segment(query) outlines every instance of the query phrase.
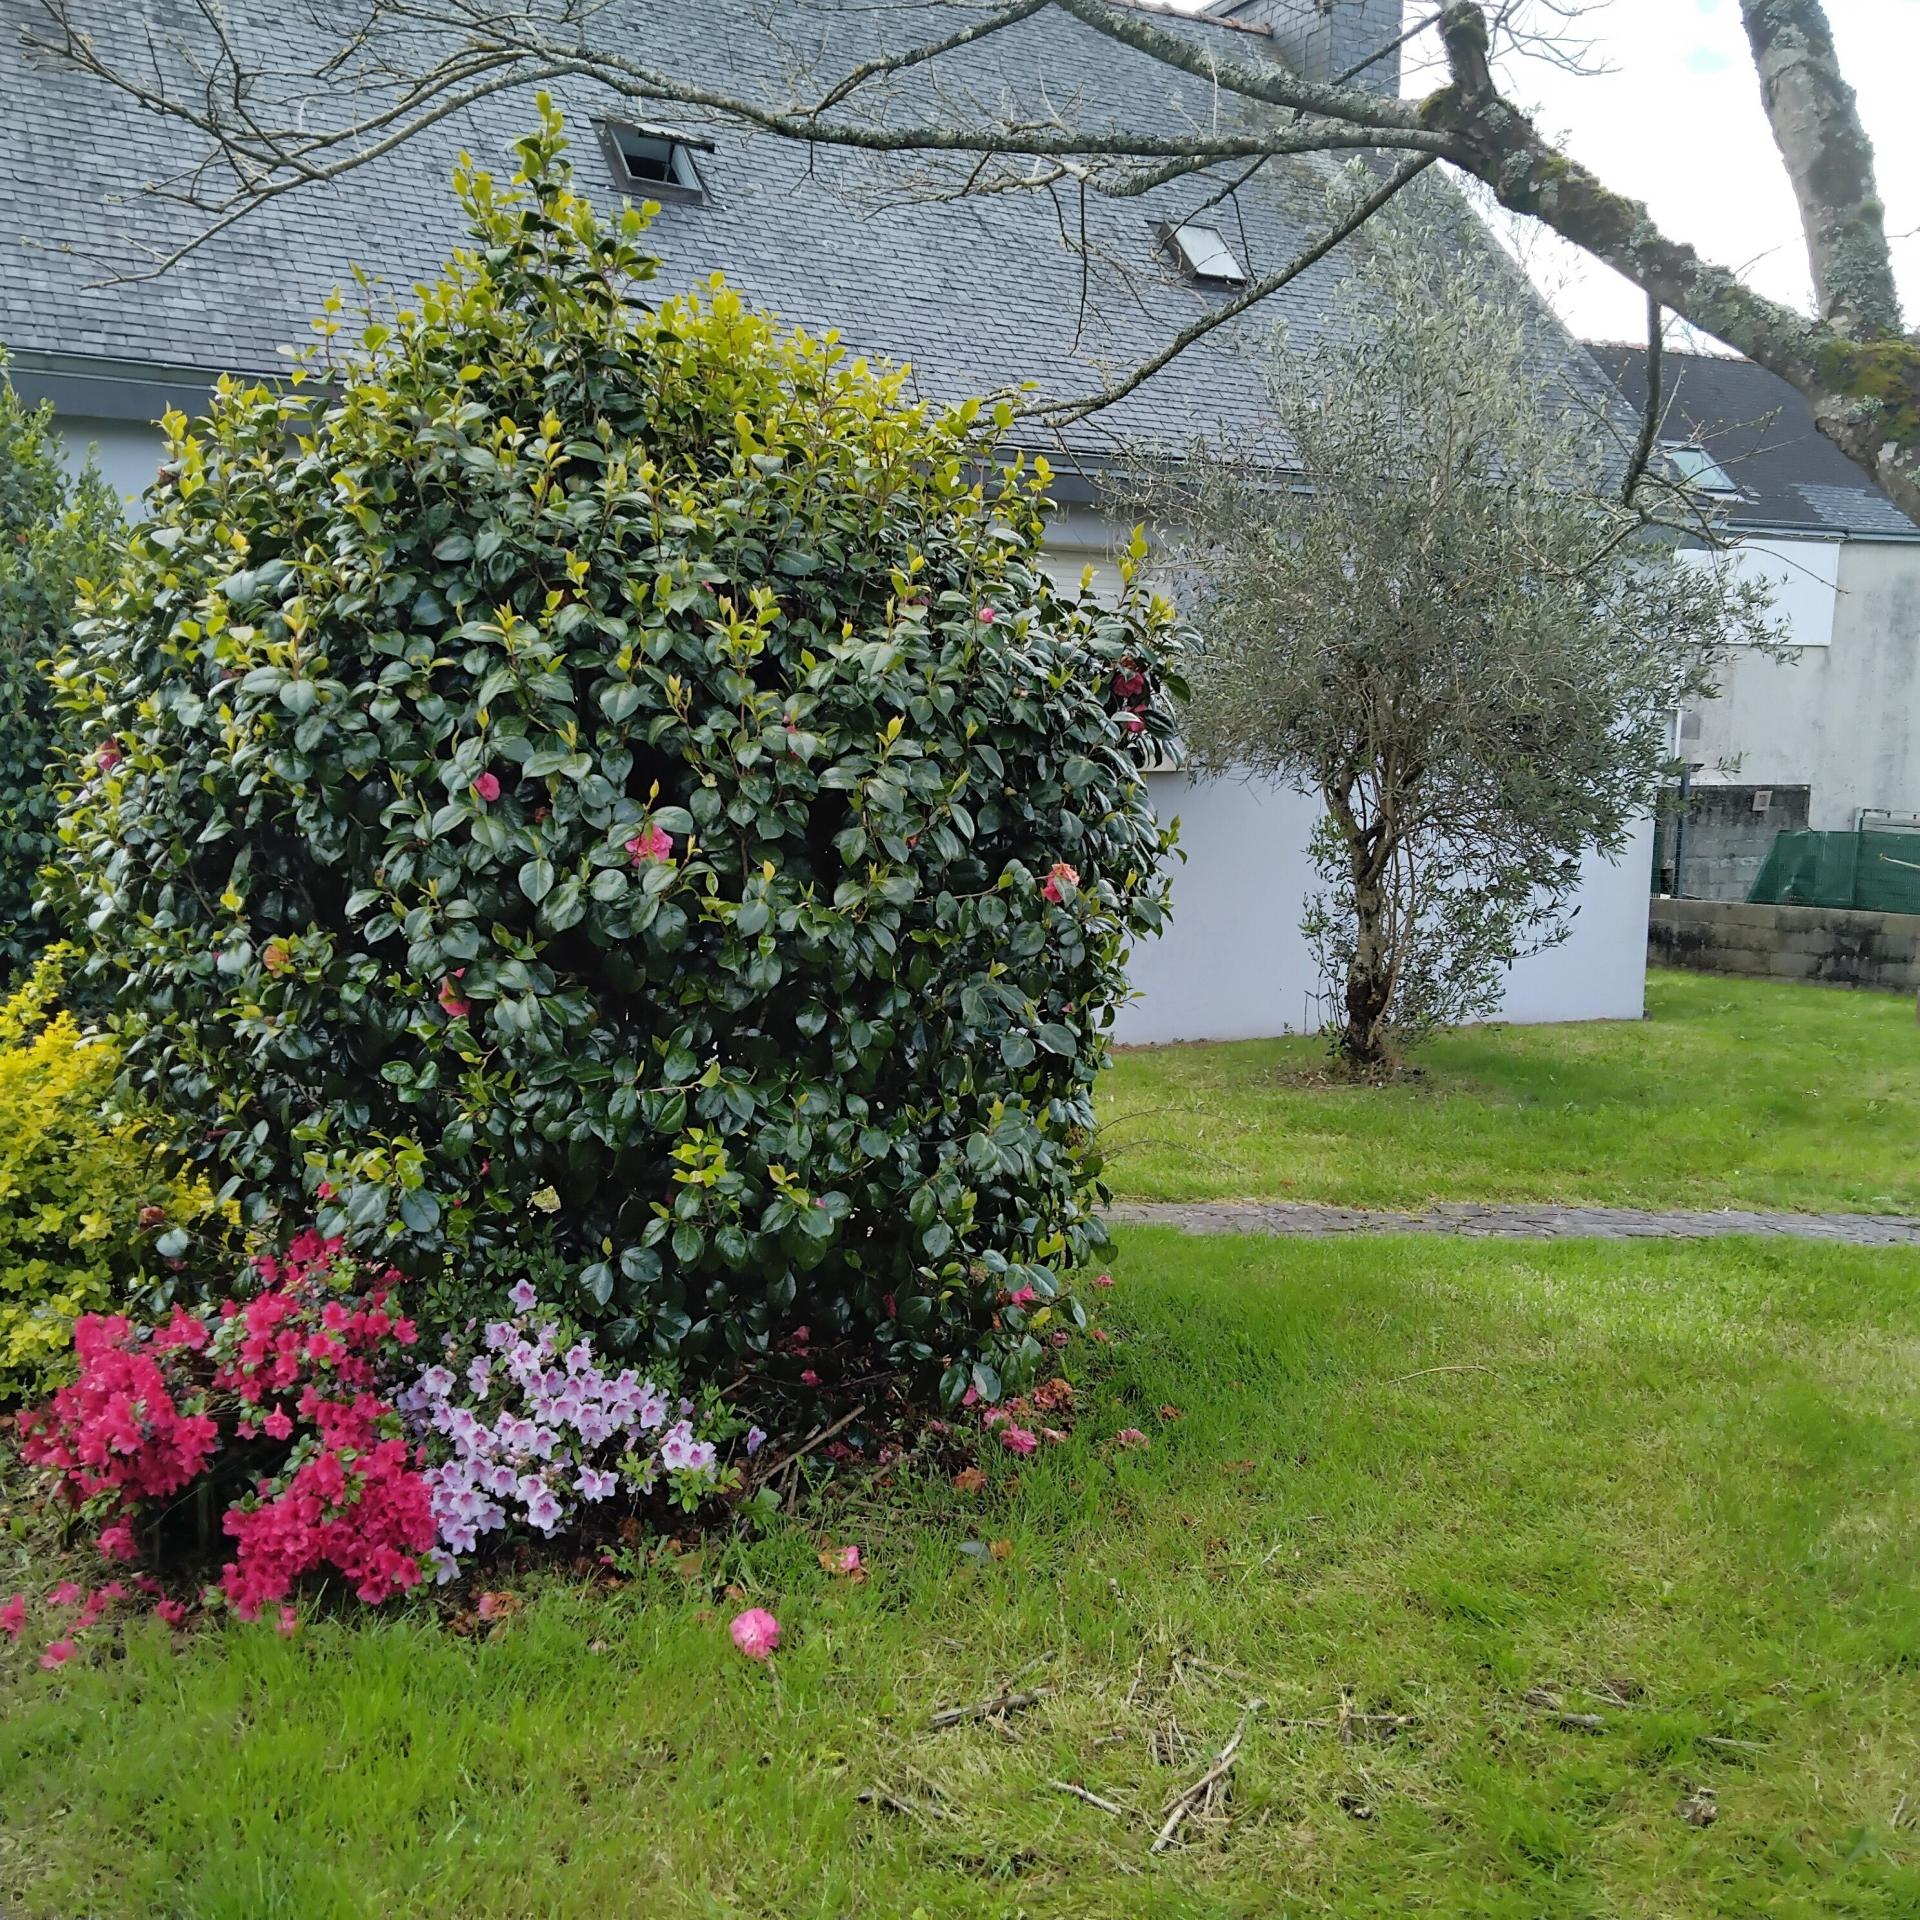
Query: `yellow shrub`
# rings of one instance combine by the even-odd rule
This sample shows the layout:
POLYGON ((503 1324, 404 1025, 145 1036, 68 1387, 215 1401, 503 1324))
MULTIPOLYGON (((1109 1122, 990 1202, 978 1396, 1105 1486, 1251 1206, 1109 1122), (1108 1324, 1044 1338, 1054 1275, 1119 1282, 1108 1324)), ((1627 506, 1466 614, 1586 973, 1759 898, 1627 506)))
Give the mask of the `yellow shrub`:
POLYGON ((160 1241, 174 1254, 183 1234, 224 1236, 229 1227, 207 1186, 180 1177, 137 1121, 110 1115, 105 1104, 117 1065, 111 1043, 85 1035, 70 1014, 58 1008, 59 967, 44 960, 0 1006, 0 1400, 32 1400, 68 1376, 71 1324, 82 1312, 123 1309, 133 1293, 168 1271, 160 1241))

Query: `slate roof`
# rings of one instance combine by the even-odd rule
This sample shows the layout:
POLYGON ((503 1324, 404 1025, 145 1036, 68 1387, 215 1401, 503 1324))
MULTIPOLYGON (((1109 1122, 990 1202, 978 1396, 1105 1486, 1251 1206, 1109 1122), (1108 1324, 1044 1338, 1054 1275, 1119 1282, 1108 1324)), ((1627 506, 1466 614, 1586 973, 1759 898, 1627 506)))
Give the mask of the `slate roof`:
MULTIPOLYGON (((1815 427, 1808 403, 1793 387, 1768 370, 1743 358, 1668 351, 1663 353, 1664 441, 1696 444, 1709 453, 1741 491, 1741 499, 1725 501, 1729 523, 1736 528, 1869 538, 1917 538, 1920 529, 1873 480, 1815 427)), ((1644 345, 1595 344, 1589 350, 1637 413, 1646 407, 1647 357, 1644 345)))
MULTIPOLYGON (((1088 198, 1084 216, 1098 256, 1083 297, 1081 264, 1061 240, 1083 217, 1077 196, 1022 193, 929 204, 923 188, 931 162, 808 149, 780 137, 712 123, 706 205, 666 205, 652 229, 668 286, 693 284, 715 271, 793 324, 838 330, 856 350, 912 363, 925 389, 946 398, 1032 381, 1047 395, 1079 396, 1135 365, 1224 294, 1187 282, 1155 249, 1160 224, 1188 215, 1213 182, 1166 187, 1129 201, 1088 198)), ((29 52, 15 26, 0 32, 0 338, 36 365, 67 355, 188 370, 270 371, 356 261, 402 294, 463 238, 447 180, 461 148, 506 175, 509 143, 532 119, 526 93, 499 94, 340 182, 305 188, 262 207, 157 279, 96 285, 187 237, 201 218, 141 192, 191 159, 192 136, 113 89, 29 52)), ((838 72, 886 44, 924 40, 980 13, 934 0, 897 8, 865 0, 613 0, 597 14, 595 33, 717 85, 802 99, 813 71, 838 72)), ((1051 10, 895 86, 888 112, 958 111, 1058 111, 1080 125, 1137 124, 1150 97, 1169 128, 1218 121, 1228 111, 1204 81, 1176 74, 1051 10)), ((1243 433, 1264 414, 1259 369, 1242 350, 1282 318, 1295 338, 1355 323, 1333 297, 1344 270, 1338 253, 1110 411, 1070 431, 1070 444, 1091 462, 1119 442, 1169 449, 1220 429, 1243 433)), ((1209 215, 1256 276, 1285 262, 1325 226, 1332 165, 1314 156, 1268 163, 1255 184, 1209 215)), ((97 44, 111 53, 177 42, 200 18, 190 0, 83 0, 97 44)), ((605 206, 619 199, 590 124, 597 115, 644 116, 600 89, 568 79, 551 88, 569 120, 581 188, 605 206)), ((233 35, 243 46, 281 48, 313 32, 300 8, 264 0, 224 0, 233 35)), ((1544 359, 1588 393, 1615 405, 1612 388, 1542 309, 1544 359)), ((1217 20, 1160 15, 1163 24, 1248 58, 1272 44, 1217 20)), ((949 181, 974 163, 955 155, 949 181)))

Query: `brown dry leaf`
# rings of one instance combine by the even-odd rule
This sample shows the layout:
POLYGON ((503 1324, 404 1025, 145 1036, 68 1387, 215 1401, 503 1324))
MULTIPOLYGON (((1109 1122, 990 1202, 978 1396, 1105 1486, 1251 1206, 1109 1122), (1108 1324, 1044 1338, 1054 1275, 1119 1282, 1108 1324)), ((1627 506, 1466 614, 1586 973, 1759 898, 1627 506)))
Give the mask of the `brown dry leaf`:
POLYGON ((704 1554, 697 1550, 681 1554, 674 1562, 674 1571, 683 1581, 692 1582, 700 1578, 704 1565, 704 1554))
POLYGON ((956 1490, 965 1493, 976 1493, 985 1487, 987 1478, 983 1470, 977 1467, 970 1466, 959 1471, 953 1477, 952 1484, 956 1490))
POLYGON ((1012 1549, 1010 1540, 993 1540, 989 1544, 989 1552, 992 1558, 997 1561, 1005 1561, 1010 1558, 1012 1549))
POLYGON ((724 1597, 733 1602, 744 1602, 747 1597, 745 1589, 736 1583, 727 1586, 724 1590, 724 1597))
POLYGON ((520 1611, 524 1603, 519 1595, 510 1591, 485 1591, 478 1596, 475 1611, 478 1619, 489 1622, 507 1618, 520 1611))
POLYGON ((1182 1409, 1170 1403, 1160 1405, 1158 1410, 1159 1416, 1165 1422, 1177 1421, 1183 1417, 1182 1409))

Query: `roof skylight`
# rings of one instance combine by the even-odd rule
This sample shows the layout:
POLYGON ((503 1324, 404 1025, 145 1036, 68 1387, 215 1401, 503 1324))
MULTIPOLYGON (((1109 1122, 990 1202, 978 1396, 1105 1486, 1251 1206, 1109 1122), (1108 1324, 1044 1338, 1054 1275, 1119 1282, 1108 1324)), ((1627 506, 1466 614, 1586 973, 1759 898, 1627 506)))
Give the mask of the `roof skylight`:
POLYGON ((693 157, 695 148, 711 151, 711 142, 667 130, 645 128, 618 122, 607 122, 602 127, 603 141, 617 183, 656 199, 692 200, 705 198, 705 183, 693 157))
POLYGON ((1706 449, 1696 443, 1662 442, 1662 450, 1681 485, 1711 494, 1731 497, 1740 494, 1740 488, 1706 449))
POLYGON ((1191 223, 1183 223, 1167 229, 1166 239, 1180 265, 1197 283, 1218 285, 1244 285, 1248 278, 1247 273, 1219 231, 1212 227, 1191 223))

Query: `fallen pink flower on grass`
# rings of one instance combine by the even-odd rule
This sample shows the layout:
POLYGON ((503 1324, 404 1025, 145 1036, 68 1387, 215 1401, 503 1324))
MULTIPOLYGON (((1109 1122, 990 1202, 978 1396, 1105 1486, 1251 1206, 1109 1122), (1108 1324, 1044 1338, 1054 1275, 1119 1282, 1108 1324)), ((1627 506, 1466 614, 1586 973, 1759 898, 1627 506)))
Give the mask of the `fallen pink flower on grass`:
POLYGON ((155 1616, 171 1629, 177 1630, 183 1627, 187 1618, 188 1609, 183 1602, 170 1598, 158 1601, 153 1608, 155 1616))
POLYGON ((1116 1432, 1115 1441, 1123 1448, 1145 1448, 1150 1444, 1144 1432, 1136 1427, 1129 1427, 1116 1432))
POLYGON ((56 1670, 64 1665, 72 1656, 75 1651, 75 1644, 71 1637, 50 1643, 40 1658, 39 1665, 44 1670, 56 1670))
POLYGON ((1109 1273, 1102 1273, 1096 1277, 1094 1284, 1098 1289, 1111 1289, 1115 1284, 1113 1276, 1109 1273))
POLYGON ((1038 1439, 1034 1433, 1010 1421, 1000 1429, 999 1436, 1003 1445, 1009 1450, 1021 1455, 1028 1455, 1034 1452, 1038 1445, 1038 1439))
POLYGON ((48 1597, 49 1604, 62 1607, 76 1604, 82 1599, 83 1589, 75 1582, 69 1580, 60 1582, 50 1593, 48 1597))
POLYGON ((0 1632, 4 1632, 10 1641, 17 1641, 24 1627, 26 1608, 25 1595, 16 1591, 4 1604, 0 1604, 0 1632))
POLYGON ((730 1635, 737 1648, 750 1659, 765 1660, 776 1650, 780 1642, 781 1630, 777 1619, 765 1609, 753 1608, 738 1614, 730 1624, 730 1635))
POLYGON ((276 1632, 282 1637, 290 1638, 299 1630, 300 1622, 297 1607, 289 1602, 281 1606, 276 1624, 276 1632))

